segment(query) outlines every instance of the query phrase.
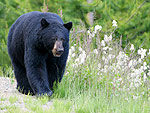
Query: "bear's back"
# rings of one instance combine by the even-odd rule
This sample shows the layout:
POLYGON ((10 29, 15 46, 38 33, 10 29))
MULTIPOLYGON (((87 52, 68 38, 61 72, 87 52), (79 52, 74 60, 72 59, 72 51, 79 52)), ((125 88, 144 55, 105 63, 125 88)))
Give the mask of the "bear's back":
POLYGON ((11 45, 12 42, 14 44, 16 41, 16 44, 18 40, 20 44, 21 44, 20 42, 24 43, 24 38, 30 37, 27 35, 31 35, 32 32, 34 36, 35 35, 36 35, 39 30, 41 26, 41 19, 44 18, 50 23, 55 22, 53 21, 60 23, 60 24, 64 24, 62 20, 57 14, 48 12, 49 13, 44 13, 36 11, 32 11, 34 12, 31 12, 21 15, 14 23, 11 27, 9 31, 8 38, 8 45, 11 45))
POLYGON ((36 11, 32 11, 34 12, 31 12, 21 15, 14 23, 11 27, 10 29, 10 33, 14 34, 12 33, 16 32, 18 34, 19 31, 20 33, 26 31, 26 32, 30 32, 30 30, 34 30, 35 27, 36 30, 40 28, 41 24, 40 22, 42 18, 44 18, 50 23, 55 21, 56 22, 61 23, 59 24, 64 24, 63 21, 57 14, 48 12, 49 13, 44 13, 36 11))

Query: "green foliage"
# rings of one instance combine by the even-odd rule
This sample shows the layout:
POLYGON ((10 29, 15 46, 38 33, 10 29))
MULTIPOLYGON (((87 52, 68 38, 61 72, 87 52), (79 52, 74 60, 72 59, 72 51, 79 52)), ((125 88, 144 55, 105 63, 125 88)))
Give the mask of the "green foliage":
POLYGON ((117 20, 119 29, 120 30, 116 32, 116 34, 119 38, 120 35, 122 35, 123 41, 123 45, 125 48, 126 42, 126 41, 129 42, 133 43, 138 47, 142 45, 144 48, 149 48, 150 42, 150 20, 150 2, 147 0, 133 0, 135 1, 127 0, 116 0, 118 1, 111 0, 99 1, 99 2, 96 0, 95 1, 93 4, 95 5, 95 24, 98 24, 102 25, 106 33, 108 28, 109 30, 112 20, 117 20), (142 44, 142 43, 146 43, 143 46, 142 44))
POLYGON ((18 98, 16 96, 12 96, 10 97, 9 98, 9 102, 12 104, 18 101, 18 98))
POLYGON ((10 66, 10 61, 7 51, 7 40, 8 32, 10 27, 17 18, 24 13, 26 13, 30 11, 32 11, 30 7, 30 5, 29 0, 21 0, 23 1, 17 0, 4 0, 0 1, 0 25, 1 23, 0 28, 0 76, 4 74, 5 73, 7 72, 4 71, 6 67, 10 66))

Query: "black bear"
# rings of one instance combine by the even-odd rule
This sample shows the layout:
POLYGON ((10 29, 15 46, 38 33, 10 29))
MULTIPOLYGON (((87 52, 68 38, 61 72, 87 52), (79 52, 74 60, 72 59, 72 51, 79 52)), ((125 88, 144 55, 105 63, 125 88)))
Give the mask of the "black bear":
POLYGON ((8 36, 8 44, 7 42, 9 56, 10 56, 12 64, 14 69, 15 77, 17 81, 17 89, 21 92, 25 94, 29 93, 35 95, 46 95, 51 96, 53 92, 52 91, 54 82, 60 82, 63 76, 65 70, 69 49, 69 34, 70 30, 72 27, 72 22, 69 22, 65 24, 64 23, 60 17, 56 14, 52 13, 44 13, 36 11, 32 12, 31 12, 24 14, 17 19, 15 23, 11 26, 8 36))

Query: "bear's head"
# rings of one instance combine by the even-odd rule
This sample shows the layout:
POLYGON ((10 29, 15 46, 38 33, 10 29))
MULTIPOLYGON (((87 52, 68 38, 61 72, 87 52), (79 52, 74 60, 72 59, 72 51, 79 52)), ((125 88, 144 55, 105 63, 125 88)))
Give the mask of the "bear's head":
POLYGON ((66 45, 69 43, 69 32, 72 27, 72 22, 67 23, 65 24, 61 24, 55 21, 47 22, 49 21, 44 18, 42 18, 41 21, 41 29, 38 33, 38 35, 43 44, 45 49, 47 50, 51 53, 52 53, 54 57, 60 57, 63 53, 65 50, 66 45))

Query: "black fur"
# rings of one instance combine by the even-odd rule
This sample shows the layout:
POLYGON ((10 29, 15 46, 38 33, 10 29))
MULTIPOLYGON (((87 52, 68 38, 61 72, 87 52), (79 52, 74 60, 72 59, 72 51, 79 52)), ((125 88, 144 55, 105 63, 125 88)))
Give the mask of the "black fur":
POLYGON ((8 52, 11 59, 12 64, 14 68, 14 71, 17 82, 17 87, 19 91, 26 94, 30 93, 39 95, 46 94, 50 96, 52 95, 53 82, 60 82, 63 76, 65 70, 69 49, 69 31, 72 27, 72 23, 71 22, 66 24, 64 24, 62 20, 57 14, 51 13, 43 13, 35 11, 23 15, 19 17, 16 21, 11 27, 8 36, 8 52), (65 40, 63 41, 64 53, 60 56, 62 57, 54 57, 52 53, 52 50, 55 42, 54 38, 55 38, 59 39, 64 38, 65 40))

